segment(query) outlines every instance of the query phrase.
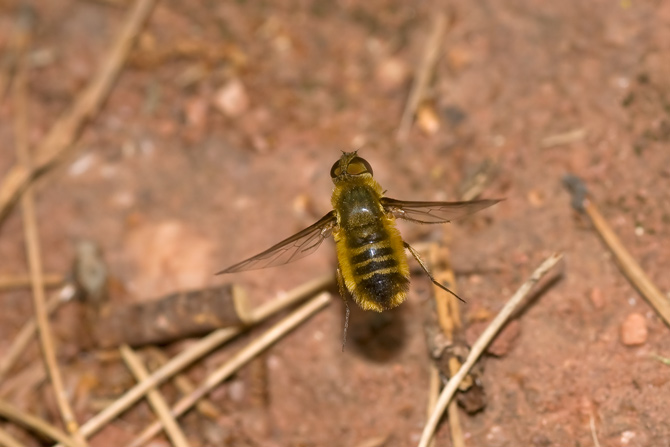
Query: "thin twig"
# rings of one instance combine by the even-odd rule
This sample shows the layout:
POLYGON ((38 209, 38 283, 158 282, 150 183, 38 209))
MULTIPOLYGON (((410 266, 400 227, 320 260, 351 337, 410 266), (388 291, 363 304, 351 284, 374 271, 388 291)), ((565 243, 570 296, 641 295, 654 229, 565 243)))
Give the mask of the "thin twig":
POLYGON ((251 324, 256 324, 264 320, 278 312, 298 303, 312 296, 316 293, 334 285, 336 280, 334 274, 326 274, 309 281, 285 293, 283 293, 277 298, 259 307, 251 312, 250 318, 251 324))
POLYGON ((640 292, 656 311, 669 327, 670 325, 670 301, 660 291, 644 272, 640 266, 633 258, 623 245, 597 208, 591 201, 587 200, 584 207, 587 214, 591 219, 596 229, 603 240, 613 253, 621 268, 624 274, 640 292))
POLYGON ((218 330, 201 339, 173 358, 163 366, 152 373, 148 379, 137 384, 109 406, 82 425, 81 430, 85 436, 91 436, 140 399, 150 389, 162 383, 221 345, 244 331, 250 326, 261 322, 276 313, 304 300, 334 283, 334 275, 329 274, 308 282, 261 306, 251 312, 250 322, 248 326, 231 327, 218 330))
MULTIPOLYGON (((197 410, 203 415, 212 419, 216 419, 222 415, 222 413, 211 400, 204 398, 196 405, 197 410)), ((195 388, 195 387, 189 378, 183 374, 178 374, 174 376, 174 382, 178 390, 183 394, 190 394, 195 388)), ((148 349, 148 354, 161 366, 168 362, 168 357, 159 349, 154 347, 148 349)))
POLYGON ((670 366, 670 358, 664 357, 657 354, 651 354, 651 357, 655 359, 668 366, 670 366))
MULTIPOLYGON (((2 383, 4 378, 25 350, 28 344, 33 340, 37 327, 35 317, 31 317, 24 325, 15 338, 12 344, 7 352, 0 362, 0 383, 2 383)), ((60 295, 55 295, 50 297, 46 304, 46 310, 48 317, 58 308, 62 301, 60 295)))
MULTIPOLYGON (((147 392, 147 397, 150 403, 172 443, 177 447, 189 447, 189 444, 183 432, 175 420, 170 413, 169 406, 157 388, 153 388, 147 392)), ((131 348, 127 345, 123 345, 119 348, 122 356, 126 364, 138 381, 146 380, 149 375, 146 369, 139 358, 131 348)))
MULTIPOLYGON (((440 391, 441 384, 441 380, 439 370, 436 365, 432 361, 429 364, 430 377, 429 375, 429 388, 427 408, 427 419, 431 415, 434 409, 438 399, 440 391)), ((435 441, 432 437, 427 447, 434 447, 435 441)))
MULTIPOLYGON (((434 284, 433 290, 439 324, 445 336, 449 342, 453 342, 454 338, 454 332, 461 330, 462 326, 458 301, 455 297, 434 284)), ((433 266, 438 266, 435 269, 434 276, 437 281, 442 284, 446 283, 454 294, 458 294, 454 273, 451 266, 449 249, 444 245, 440 246, 434 243, 429 248, 429 258, 433 266)))
MULTIPOLYGON (((36 220, 35 202, 32 189, 28 187, 21 198, 21 204, 27 255, 30 273, 35 316, 45 363, 53 388, 59 410, 66 429, 81 446, 86 445, 84 438, 78 433, 79 427, 71 407, 67 399, 62 377, 56 358, 52 332, 49 321, 43 282, 42 259, 40 249, 38 226, 36 220)), ((27 79, 27 63, 26 54, 30 45, 31 33, 31 18, 21 17, 20 22, 23 32, 18 44, 19 59, 15 82, 15 134, 17 155, 18 161, 26 170, 30 170, 32 161, 28 149, 28 142, 27 79)))
POLYGON ((78 444, 70 437, 58 428, 37 417, 20 410, 10 403, 4 400, 0 399, 0 417, 13 421, 36 432, 61 443, 69 447, 78 447, 78 444))
MULTIPOLYGON (((24 288, 31 286, 31 280, 29 276, 0 276, 0 291, 24 288)), ((57 287, 61 285, 65 282, 65 278, 61 275, 55 274, 45 274, 43 279, 44 281, 44 287, 49 288, 57 287)))
POLYGON ((435 16, 432 31, 428 41, 426 44, 422 62, 417 71, 413 83, 406 105, 401 118, 396 137, 398 141, 403 142, 407 139, 418 107, 423 99, 431 77, 439 57, 441 47, 447 27, 447 18, 445 12, 439 11, 435 16))
POLYGON ((61 159, 76 139, 85 124, 95 115, 110 92, 111 88, 121 69, 134 42, 136 36, 152 10, 155 0, 138 0, 129 15, 118 37, 114 43, 109 53, 103 56, 98 73, 88 86, 78 97, 72 108, 55 122, 48 133, 35 150, 35 162, 31 167, 19 163, 11 168, 0 185, 0 222, 5 217, 11 206, 18 197, 34 178, 45 172, 61 159))
MULTIPOLYGON (((254 340, 236 354, 227 362, 209 375, 195 391, 179 400, 172 409, 172 415, 179 417, 194 405, 197 401, 208 393, 236 371, 273 344, 330 303, 331 297, 329 293, 324 292, 309 301, 254 340)), ((161 423, 153 423, 142 432, 135 440, 130 443, 128 447, 139 447, 143 445, 161 431, 161 423)))
MULTIPOLYGON (((17 440, 8 432, 1 428, 0 429, 0 446, 9 447, 25 447, 17 440)), ((1 95, 2 90, 0 90, 1 95)))
POLYGON ((474 365, 483 352, 536 283, 562 258, 562 254, 552 254, 535 270, 531 276, 510 299, 474 344, 466 360, 458 371, 449 381, 441 393, 436 406, 425 426, 418 447, 426 447, 433 435, 439 421, 460 383, 474 365))
POLYGON ((452 443, 452 447, 465 447, 465 439, 462 427, 460 423, 460 417, 458 409, 458 401, 452 400, 448 405, 447 412, 451 435, 452 443))
POLYGON ((546 137, 541 140, 540 145, 543 148, 550 148, 558 146, 565 145, 575 142, 583 140, 586 136, 587 133, 585 128, 579 128, 564 133, 551 135, 546 137))
POLYGON ((597 232, 613 254, 622 272, 634 286, 651 305, 666 325, 670 327, 670 300, 662 294, 623 245, 596 206, 589 198, 587 189, 582 180, 575 176, 569 175, 564 178, 564 183, 573 196, 572 205, 579 211, 585 212, 591 220, 597 232))
POLYGON ((592 413, 590 416, 589 425, 590 423, 590 429, 592 437, 594 443, 594 447, 600 447, 600 444, 597 435, 595 424, 595 420, 592 413))
MULTIPOLYGON (((433 284, 433 291, 439 324, 447 341, 453 346, 455 338, 455 332, 463 330, 460 315, 459 302, 456 298, 439 287, 433 284)), ((434 244, 430 247, 429 258, 435 267, 434 276, 439 283, 447 284, 453 293, 458 293, 454 272, 451 267, 451 262, 449 250, 446 245, 441 246, 434 244)), ((455 400, 448 405, 448 419, 453 447, 464 447, 465 442, 458 412, 458 404, 455 400)), ((453 376, 456 372, 460 363, 455 357, 449 359, 449 376, 453 376)))
POLYGON ((37 359, 37 360, 22 370, 15 373, 0 382, 0 398, 8 398, 11 396, 21 393, 22 390, 30 390, 35 388, 47 380, 47 375, 43 363, 37 359))

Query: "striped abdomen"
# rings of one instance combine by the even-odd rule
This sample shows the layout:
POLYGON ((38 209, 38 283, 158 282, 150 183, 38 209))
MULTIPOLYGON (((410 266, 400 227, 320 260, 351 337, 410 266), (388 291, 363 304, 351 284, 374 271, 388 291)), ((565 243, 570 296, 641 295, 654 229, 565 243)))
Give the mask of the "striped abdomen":
POLYGON ((401 237, 394 225, 393 219, 384 216, 375 221, 352 227, 338 241, 338 257, 342 274, 347 288, 356 302, 364 309, 382 311, 395 307, 404 301, 409 287, 409 271, 401 237))

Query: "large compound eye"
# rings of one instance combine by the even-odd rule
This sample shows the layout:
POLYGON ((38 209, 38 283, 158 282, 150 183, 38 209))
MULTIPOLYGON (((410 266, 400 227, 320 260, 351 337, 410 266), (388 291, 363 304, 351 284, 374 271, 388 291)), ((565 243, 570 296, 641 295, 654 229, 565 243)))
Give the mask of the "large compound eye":
POLYGON ((349 163, 347 169, 347 173, 351 175, 360 175, 366 173, 373 175, 372 169, 369 163, 365 159, 355 156, 349 163))
POLYGON ((331 178, 335 179, 341 175, 340 160, 336 161, 338 162, 335 162, 330 171, 331 178))

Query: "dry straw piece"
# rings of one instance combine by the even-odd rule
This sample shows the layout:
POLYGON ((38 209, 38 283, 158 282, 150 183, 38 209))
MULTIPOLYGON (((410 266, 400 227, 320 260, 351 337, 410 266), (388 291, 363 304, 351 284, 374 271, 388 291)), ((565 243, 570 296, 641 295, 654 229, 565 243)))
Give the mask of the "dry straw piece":
MULTIPOLYGON (((86 436, 90 436, 98 431, 139 400, 152 388, 164 382, 210 352, 246 330, 249 326, 242 326, 220 329, 199 340, 155 371, 145 380, 141 381, 102 411, 90 419, 81 426, 81 432, 86 436)), ((257 308, 251 312, 250 321, 250 326, 257 324, 277 313, 312 296, 319 291, 334 284, 335 278, 333 274, 328 274, 310 281, 257 308)))
POLYGON ((439 57, 445 35, 447 30, 448 20, 447 14, 442 11, 437 11, 434 17, 434 22, 430 37, 426 44, 422 61, 417 70, 413 84, 404 110, 401 118, 396 137, 399 142, 403 142, 407 139, 412 126, 413 120, 421 102, 424 98, 433 73, 439 57))
MULTIPOLYGON (((34 340, 34 337, 37 330, 37 324, 35 318, 31 317, 24 325, 16 336, 7 352, 0 361, 0 384, 7 374, 15 364, 30 342, 34 340)), ((60 296, 56 295, 48 299, 46 303, 46 309, 47 315, 50 315, 58 308, 62 301, 60 296)))
POLYGON ((23 445, 6 431, 0 428, 0 445, 2 445, 6 447, 23 447, 23 445))
MULTIPOLYGON (((0 291, 31 287, 31 280, 29 276, 0 276, 0 291)), ((65 282, 65 278, 58 274, 45 274, 43 279, 44 283, 44 286, 48 288, 57 287, 61 285, 65 282)))
POLYGON ((562 259, 562 254, 555 254, 548 257, 533 273, 530 277, 517 291, 505 305, 474 344, 466 360, 458 371, 449 381, 441 393, 433 411, 425 426, 418 447, 428 447, 436 428, 450 401, 464 377, 465 377, 487 347, 537 282, 562 259))
POLYGON ((630 254, 602 215, 597 207, 589 198, 586 186, 579 177, 572 175, 566 175, 563 180, 564 184, 570 191, 572 195, 572 205, 577 211, 585 213, 591 220, 597 232, 612 252, 622 272, 655 310, 668 327, 670 327, 670 300, 665 296, 660 291, 630 254))
POLYGON ((35 163, 30 168, 19 163, 12 167, 0 183, 0 223, 7 214, 11 206, 32 180, 56 164, 66 153, 79 134, 83 127, 98 111, 111 89, 124 64, 138 34, 151 12, 156 0, 138 0, 131 9, 119 34, 108 54, 103 57, 98 73, 87 87, 77 98, 71 109, 57 120, 35 150, 35 163))
MULTIPOLYGON (((189 444, 182 430, 170 413, 169 406, 156 387, 147 392, 147 397, 151 406, 160 420, 162 425, 175 447, 189 447, 189 444)), ((146 380, 149 374, 139 357, 128 345, 124 345, 119 348, 122 356, 126 364, 138 381, 146 380)))
POLYGON ((70 437, 58 428, 33 415, 27 413, 17 408, 5 400, 0 399, 0 416, 5 419, 13 421, 47 437, 59 442, 69 447, 77 447, 78 444, 70 437))
MULTIPOLYGON (((56 357, 53 334, 49 323, 44 284, 41 253, 34 195, 32 189, 27 187, 21 197, 21 206, 28 264, 30 274, 35 318, 44 361, 52 385, 60 415, 67 430, 73 437, 78 445, 85 446, 87 441, 79 434, 79 427, 72 408, 67 399, 62 377, 56 357)), ((18 20, 17 44, 18 60, 14 89, 15 97, 15 129, 16 149, 19 166, 26 170, 32 169, 32 162, 28 147, 28 115, 27 98, 28 94, 27 73, 27 60, 26 55, 30 48, 33 20, 32 12, 23 8, 18 20)))
MULTIPOLYGON (((331 297, 329 293, 323 292, 306 303, 269 329, 262 335, 251 342, 228 361, 208 376, 201 385, 190 394, 179 400, 172 409, 172 415, 177 417, 183 414, 223 381, 262 352, 330 303, 331 297)), ((134 441, 130 443, 129 447, 140 447, 161 431, 161 424, 157 422, 146 428, 134 441)))

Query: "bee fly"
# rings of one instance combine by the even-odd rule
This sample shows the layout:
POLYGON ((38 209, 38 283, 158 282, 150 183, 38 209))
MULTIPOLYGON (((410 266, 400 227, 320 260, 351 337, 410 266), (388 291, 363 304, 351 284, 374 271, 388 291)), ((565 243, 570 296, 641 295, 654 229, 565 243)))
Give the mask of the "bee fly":
MULTIPOLYGON (((294 261, 314 252, 327 237, 333 235, 336 245, 338 264, 337 276, 341 295, 345 301, 348 294, 362 309, 380 312, 399 306, 406 298, 409 287, 409 269, 404 249, 410 252, 434 284, 461 299, 445 286, 436 281, 415 249, 404 241, 395 225, 395 218, 430 224, 450 222, 496 204, 500 200, 479 200, 455 202, 435 202, 405 201, 384 197, 382 188, 373 177, 373 171, 369 163, 354 152, 344 153, 331 169, 330 174, 335 186, 332 195, 333 210, 312 225, 259 254, 225 269, 218 274, 231 273, 280 265, 294 261)), ((349 313, 348 305, 345 321, 345 337, 349 313)))

